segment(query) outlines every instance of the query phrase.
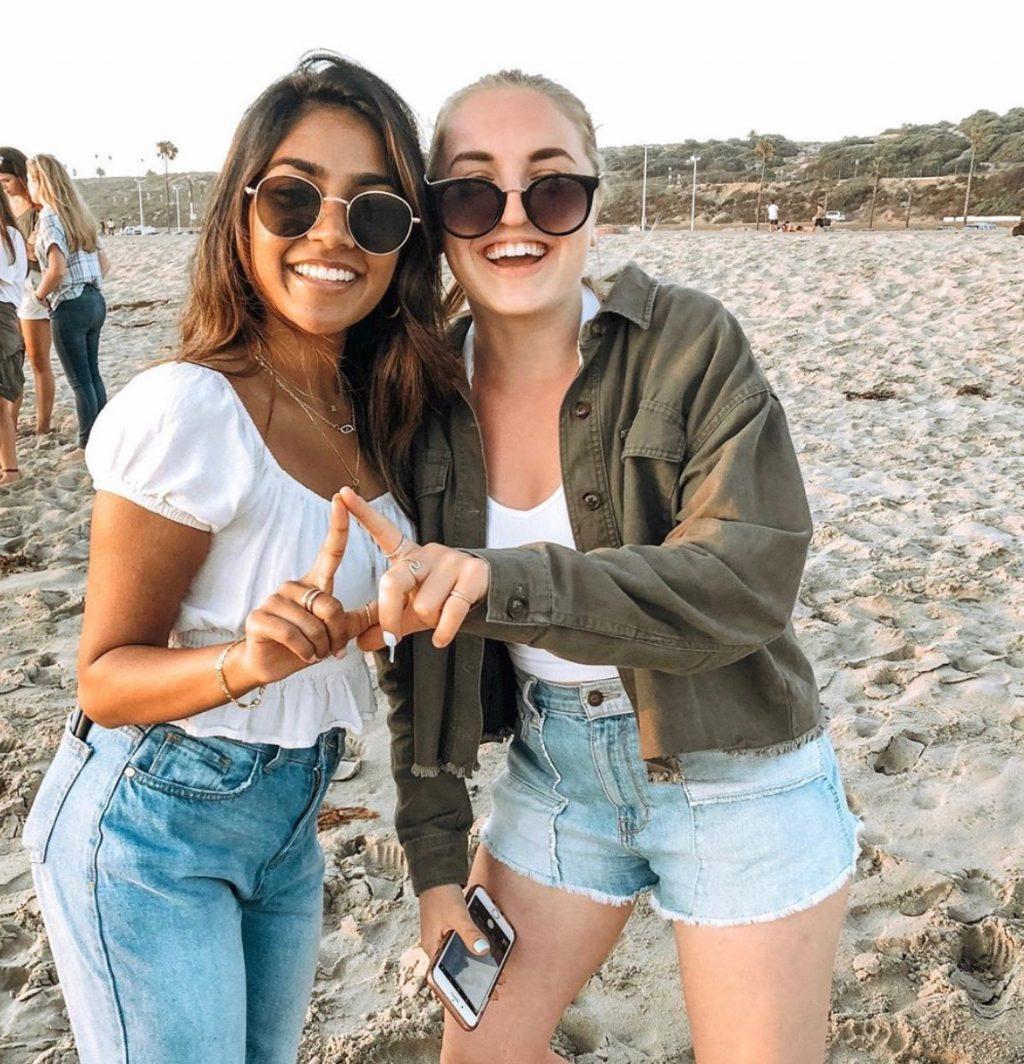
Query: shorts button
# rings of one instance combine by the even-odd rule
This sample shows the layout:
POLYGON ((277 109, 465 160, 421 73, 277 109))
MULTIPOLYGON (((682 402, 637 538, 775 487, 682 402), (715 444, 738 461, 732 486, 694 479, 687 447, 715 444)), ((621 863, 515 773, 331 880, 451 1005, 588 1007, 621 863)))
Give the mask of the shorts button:
POLYGON ((507 606, 507 611, 510 617, 514 619, 519 619, 525 616, 528 610, 528 603, 524 598, 514 597, 509 599, 507 606))
POLYGON ((581 401, 574 406, 574 416, 580 420, 587 418, 591 412, 591 406, 589 402, 581 401))
POLYGON ((589 492, 583 495, 582 500, 586 508, 593 511, 599 509, 602 503, 602 499, 600 495, 593 492, 589 492))
POLYGON ((133 767, 129 766, 124 769, 123 775, 127 778, 134 778, 136 774, 136 771, 133 767))
POLYGON ((587 694, 587 701, 590 706, 595 707, 599 706, 604 702, 605 698, 604 694, 599 690, 593 690, 587 694))

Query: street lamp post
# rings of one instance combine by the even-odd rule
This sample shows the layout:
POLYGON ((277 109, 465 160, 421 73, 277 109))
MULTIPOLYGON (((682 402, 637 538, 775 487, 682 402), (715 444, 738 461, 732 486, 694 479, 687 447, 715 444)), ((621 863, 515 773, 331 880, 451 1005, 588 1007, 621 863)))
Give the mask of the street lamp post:
POLYGON ((647 187, 648 149, 645 145, 644 152, 644 156, 642 186, 641 229, 644 233, 647 228, 647 213, 646 209, 647 187))
POLYGON ((701 157, 693 153, 688 161, 692 163, 693 167, 691 198, 691 208, 690 231, 694 231, 695 227, 696 184, 697 165, 701 157))
POLYGON ((143 235, 142 231, 144 227, 144 214, 142 190, 143 183, 143 179, 139 178, 136 178, 138 193, 138 202, 140 223, 139 221, 140 235, 143 235))
POLYGON ((180 184, 176 184, 172 186, 175 195, 176 215, 176 228, 180 234, 181 228, 180 195, 180 184))

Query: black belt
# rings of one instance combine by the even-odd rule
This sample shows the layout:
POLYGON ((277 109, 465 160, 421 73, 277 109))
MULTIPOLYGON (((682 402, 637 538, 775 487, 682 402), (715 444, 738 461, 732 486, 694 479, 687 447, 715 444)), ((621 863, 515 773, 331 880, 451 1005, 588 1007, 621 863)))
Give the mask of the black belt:
POLYGON ((84 713, 80 708, 76 708, 73 713, 71 720, 71 730, 73 735, 77 738, 83 740, 87 737, 93 723, 84 713))

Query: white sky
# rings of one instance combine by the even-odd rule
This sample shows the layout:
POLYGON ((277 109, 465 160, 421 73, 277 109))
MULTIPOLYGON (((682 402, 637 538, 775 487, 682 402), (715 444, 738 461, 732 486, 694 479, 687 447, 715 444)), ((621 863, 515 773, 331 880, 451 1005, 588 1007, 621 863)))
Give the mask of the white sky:
POLYGON ((170 138, 180 150, 174 169, 216 169, 244 106, 309 48, 328 47, 356 59, 392 83, 417 112, 426 130, 445 96, 483 73, 514 65, 561 80, 584 100, 594 116, 602 145, 745 136, 751 128, 806 140, 875 133, 900 123, 959 119, 981 107, 1001 112, 1024 103, 1020 45, 1024 37, 1024 2, 847 0, 840 4, 790 0, 754 4, 732 0, 695 7, 683 0, 673 2, 521 0, 394 0, 390 3, 310 0, 172 2, 156 8, 117 0, 91 0, 66 13, 64 3, 52 0, 42 8, 35 41, 27 24, 4 49, 0 141, 33 152, 52 152, 86 177, 98 166, 119 174, 163 169, 155 156, 155 141, 170 138))

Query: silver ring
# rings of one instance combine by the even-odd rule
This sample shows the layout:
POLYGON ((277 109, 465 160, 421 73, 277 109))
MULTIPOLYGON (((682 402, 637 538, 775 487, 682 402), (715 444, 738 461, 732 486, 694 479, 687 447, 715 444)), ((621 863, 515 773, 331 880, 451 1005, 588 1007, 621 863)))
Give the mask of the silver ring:
POLYGON ((471 607, 475 604, 468 596, 456 589, 454 589, 449 593, 449 597, 457 597, 471 607))
POLYGON ((302 597, 300 604, 305 611, 312 613, 313 604, 318 596, 324 593, 322 589, 313 587, 307 590, 302 597))
POLYGON ((407 541, 407 537, 403 534, 397 547, 390 553, 383 555, 388 561, 393 560, 400 552, 407 541))
POLYGON ((414 559, 410 559, 408 562, 409 569, 414 573, 418 573, 422 568, 422 563, 414 559))

